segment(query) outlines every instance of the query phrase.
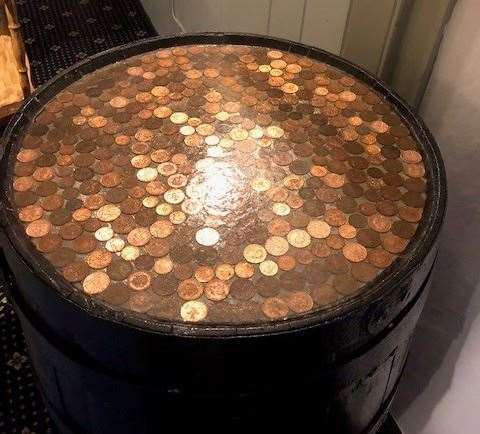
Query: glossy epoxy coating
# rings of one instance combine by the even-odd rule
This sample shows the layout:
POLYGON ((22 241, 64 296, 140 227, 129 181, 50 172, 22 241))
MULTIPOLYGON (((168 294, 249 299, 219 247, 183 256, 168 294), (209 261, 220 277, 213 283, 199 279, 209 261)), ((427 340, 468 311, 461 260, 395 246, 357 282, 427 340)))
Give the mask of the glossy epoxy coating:
POLYGON ((13 186, 18 214, 35 246, 74 287, 104 301, 113 308, 130 310, 163 319, 238 324, 293 317, 337 303, 360 292, 404 250, 415 233, 425 202, 425 170, 420 149, 391 107, 380 96, 348 74, 308 58, 260 47, 196 45, 152 52, 98 70, 65 89, 47 104, 27 131, 17 156, 13 186))

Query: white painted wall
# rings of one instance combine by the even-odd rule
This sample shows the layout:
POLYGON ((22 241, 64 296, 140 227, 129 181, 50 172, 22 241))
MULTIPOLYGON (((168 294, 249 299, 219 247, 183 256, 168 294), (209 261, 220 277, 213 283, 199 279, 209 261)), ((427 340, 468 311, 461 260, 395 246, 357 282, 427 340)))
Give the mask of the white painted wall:
POLYGON ((480 0, 459 0, 448 25, 420 112, 436 137, 444 157, 449 183, 449 205, 436 272, 430 296, 415 335, 411 354, 395 405, 395 411, 406 434, 478 434, 480 430, 479 402, 480 398, 480 158, 480 0))
POLYGON ((322 48, 335 53, 340 53, 351 0, 142 0, 143 6, 160 34, 172 33, 172 31, 199 32, 217 31, 254 33, 275 36, 302 42, 322 48), (179 25, 176 24, 172 14, 173 10, 179 25))

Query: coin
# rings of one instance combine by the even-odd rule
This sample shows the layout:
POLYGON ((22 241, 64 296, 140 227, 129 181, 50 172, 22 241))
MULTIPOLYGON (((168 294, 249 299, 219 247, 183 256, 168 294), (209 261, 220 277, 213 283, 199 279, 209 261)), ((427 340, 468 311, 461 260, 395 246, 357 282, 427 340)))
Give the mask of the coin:
POLYGON ((168 220, 158 220, 152 224, 149 229, 152 236, 154 237, 161 238, 165 238, 169 236, 173 233, 174 229, 174 227, 172 223, 168 220))
POLYGON ((101 271, 97 271, 92 273, 85 277, 82 284, 84 292, 91 295, 100 293, 106 289, 110 283, 110 279, 107 274, 101 271))
POLYGON ((354 262, 360 262, 366 259, 367 255, 367 250, 362 244, 351 242, 345 244, 342 250, 343 254, 349 261, 354 262))
POLYGON ((314 303, 312 297, 308 294, 304 292, 298 291, 290 294, 287 298, 287 304, 289 309, 296 313, 302 313, 310 311, 313 307, 314 303))
POLYGON ((317 238, 326 238, 330 235, 331 229, 330 225, 328 225, 325 221, 319 220, 311 220, 308 224, 306 229, 307 231, 312 237, 317 238))
POLYGON ((195 279, 188 279, 181 282, 178 286, 177 290, 179 297, 185 300, 194 300, 199 298, 203 293, 203 285, 195 279))
POLYGON ((299 229, 292 229, 287 235, 287 239, 289 243, 293 246, 298 248, 302 248, 306 247, 310 244, 311 240, 310 235, 305 230, 299 229))
POLYGON ((133 246, 134 246, 138 247, 143 246, 148 243, 152 236, 148 228, 136 228, 129 232, 127 236, 127 241, 133 246))
POLYGON ((165 256, 155 260, 153 267, 154 271, 158 274, 165 274, 170 273, 173 269, 174 265, 172 261, 169 256, 165 256))
POLYGON ((252 277, 255 271, 254 267, 249 263, 245 262, 239 262, 234 266, 235 273, 238 277, 246 279, 252 277))
POLYGON ((132 289, 136 291, 142 291, 146 289, 150 286, 151 281, 151 277, 150 276, 147 272, 143 271, 140 271, 130 274, 127 280, 128 286, 132 289))
POLYGON ((281 299, 277 297, 270 297, 272 298, 267 298, 264 302, 262 306, 262 310, 266 317, 270 319, 277 319, 284 318, 288 315, 289 307, 286 302, 281 299))
POLYGON ((68 264, 63 268, 62 273, 66 280, 73 283, 78 282, 82 282, 89 273, 91 271, 86 263, 82 262, 75 262, 68 264))
POLYGON ((208 266, 200 266, 195 270, 194 274, 195 278, 200 282, 204 283, 208 282, 213 279, 214 275, 215 277, 215 272, 212 267, 208 266))
POLYGON ((180 313, 183 320, 187 322, 196 322, 201 321, 206 318, 208 310, 206 305, 199 301, 188 301, 182 305, 180 313))
POLYGON ((216 229, 206 227, 201 229, 196 232, 195 238, 197 242, 201 245, 206 246, 213 246, 219 241, 220 237, 219 233, 215 230, 216 229))
POLYGON ((288 241, 284 238, 277 236, 272 236, 266 240, 265 247, 266 251, 270 254, 274 256, 281 256, 287 253, 288 249, 289 249, 289 245, 288 241))
POLYGON ((112 255, 109 251, 99 250, 95 250, 86 255, 85 261, 91 268, 96 269, 102 269, 107 267, 111 263, 112 259, 112 255))
POLYGON ((273 276, 277 274, 279 268, 277 264, 274 261, 270 260, 265 260, 259 264, 259 268, 261 273, 266 276, 273 276))
POLYGON ((226 282, 217 279, 213 279, 206 284, 205 289, 205 295, 209 300, 218 301, 225 299, 229 293, 229 286, 226 282))
POLYGON ((50 232, 52 227, 51 223, 47 220, 43 219, 38 219, 31 222, 27 225, 25 230, 27 235, 33 238, 37 238, 42 237, 46 235, 50 232))
POLYGON ((233 298, 237 300, 241 300, 243 301, 250 300, 256 293, 255 287, 251 281, 247 279, 238 279, 233 281, 230 287, 230 293, 233 298))
POLYGON ((251 244, 246 246, 243 252, 243 255, 248 262, 257 264, 263 262, 267 256, 267 252, 264 247, 258 244, 251 244))
POLYGON ((100 208, 95 212, 95 216, 100 220, 106 222, 110 222, 114 220, 120 216, 121 212, 121 211, 116 205, 110 204, 106 204, 100 208))

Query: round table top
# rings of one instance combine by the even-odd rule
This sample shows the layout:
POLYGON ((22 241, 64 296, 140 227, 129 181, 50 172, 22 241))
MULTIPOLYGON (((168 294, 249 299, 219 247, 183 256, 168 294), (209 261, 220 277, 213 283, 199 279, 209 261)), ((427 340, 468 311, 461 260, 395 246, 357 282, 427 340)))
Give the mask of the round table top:
POLYGON ((16 153, 11 184, 18 218, 36 249, 75 290, 84 293, 111 308, 176 322, 199 322, 211 324, 250 324, 294 318, 337 305, 359 294, 407 248, 417 229, 427 197, 424 152, 401 117, 385 97, 348 73, 314 59, 289 52, 257 46, 210 44, 179 46, 137 55, 91 72, 53 96, 26 129, 16 153))

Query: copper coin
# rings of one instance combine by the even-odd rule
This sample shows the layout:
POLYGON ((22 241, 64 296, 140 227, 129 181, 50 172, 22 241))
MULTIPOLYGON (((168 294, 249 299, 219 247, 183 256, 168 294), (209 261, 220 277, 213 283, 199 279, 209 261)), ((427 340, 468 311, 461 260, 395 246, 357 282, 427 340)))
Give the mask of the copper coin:
POLYGON ((304 313, 310 311, 313 307, 314 303, 312 297, 308 294, 304 292, 292 292, 287 298, 287 302, 289 309, 296 313, 304 313))
POLYGON ((219 301, 224 299, 228 296, 229 290, 229 285, 224 281, 217 279, 215 279, 208 282, 205 287, 205 294, 208 299, 215 301, 219 301))
POLYGON ((102 269, 107 267, 111 263, 112 259, 112 255, 109 251, 103 250, 95 250, 86 255, 85 261, 91 268, 96 269, 102 269))
POLYGON ((177 292, 180 298, 184 300, 194 300, 199 298, 203 293, 204 289, 201 283, 194 279, 188 279, 183 281, 178 285, 177 292))
POLYGON ((88 294, 97 294, 103 291, 107 288, 110 283, 110 279, 106 273, 99 271, 97 271, 92 273, 85 277, 82 284, 84 292, 88 294))
POLYGON ((233 281, 230 287, 230 293, 232 297, 238 300, 243 300, 243 301, 251 299, 256 293, 256 289, 251 281, 247 279, 238 279, 233 281))
POLYGON ((265 316, 270 319, 274 320, 284 318, 288 315, 289 307, 286 302, 281 299, 277 297, 270 297, 272 298, 267 298, 264 302, 262 306, 262 310, 265 316))
POLYGON ((91 271, 88 265, 84 262, 74 262, 67 265, 62 271, 62 273, 66 280, 73 283, 80 282, 85 279, 85 278, 89 273, 91 271))
POLYGON ((321 285, 316 287, 311 291, 311 297, 318 305, 323 306, 327 306, 335 303, 339 298, 338 294, 330 285, 326 284, 321 285))
POLYGON ((354 262, 360 262, 366 259, 367 255, 367 249, 362 245, 358 243, 348 242, 342 249, 343 254, 349 261, 354 262))

